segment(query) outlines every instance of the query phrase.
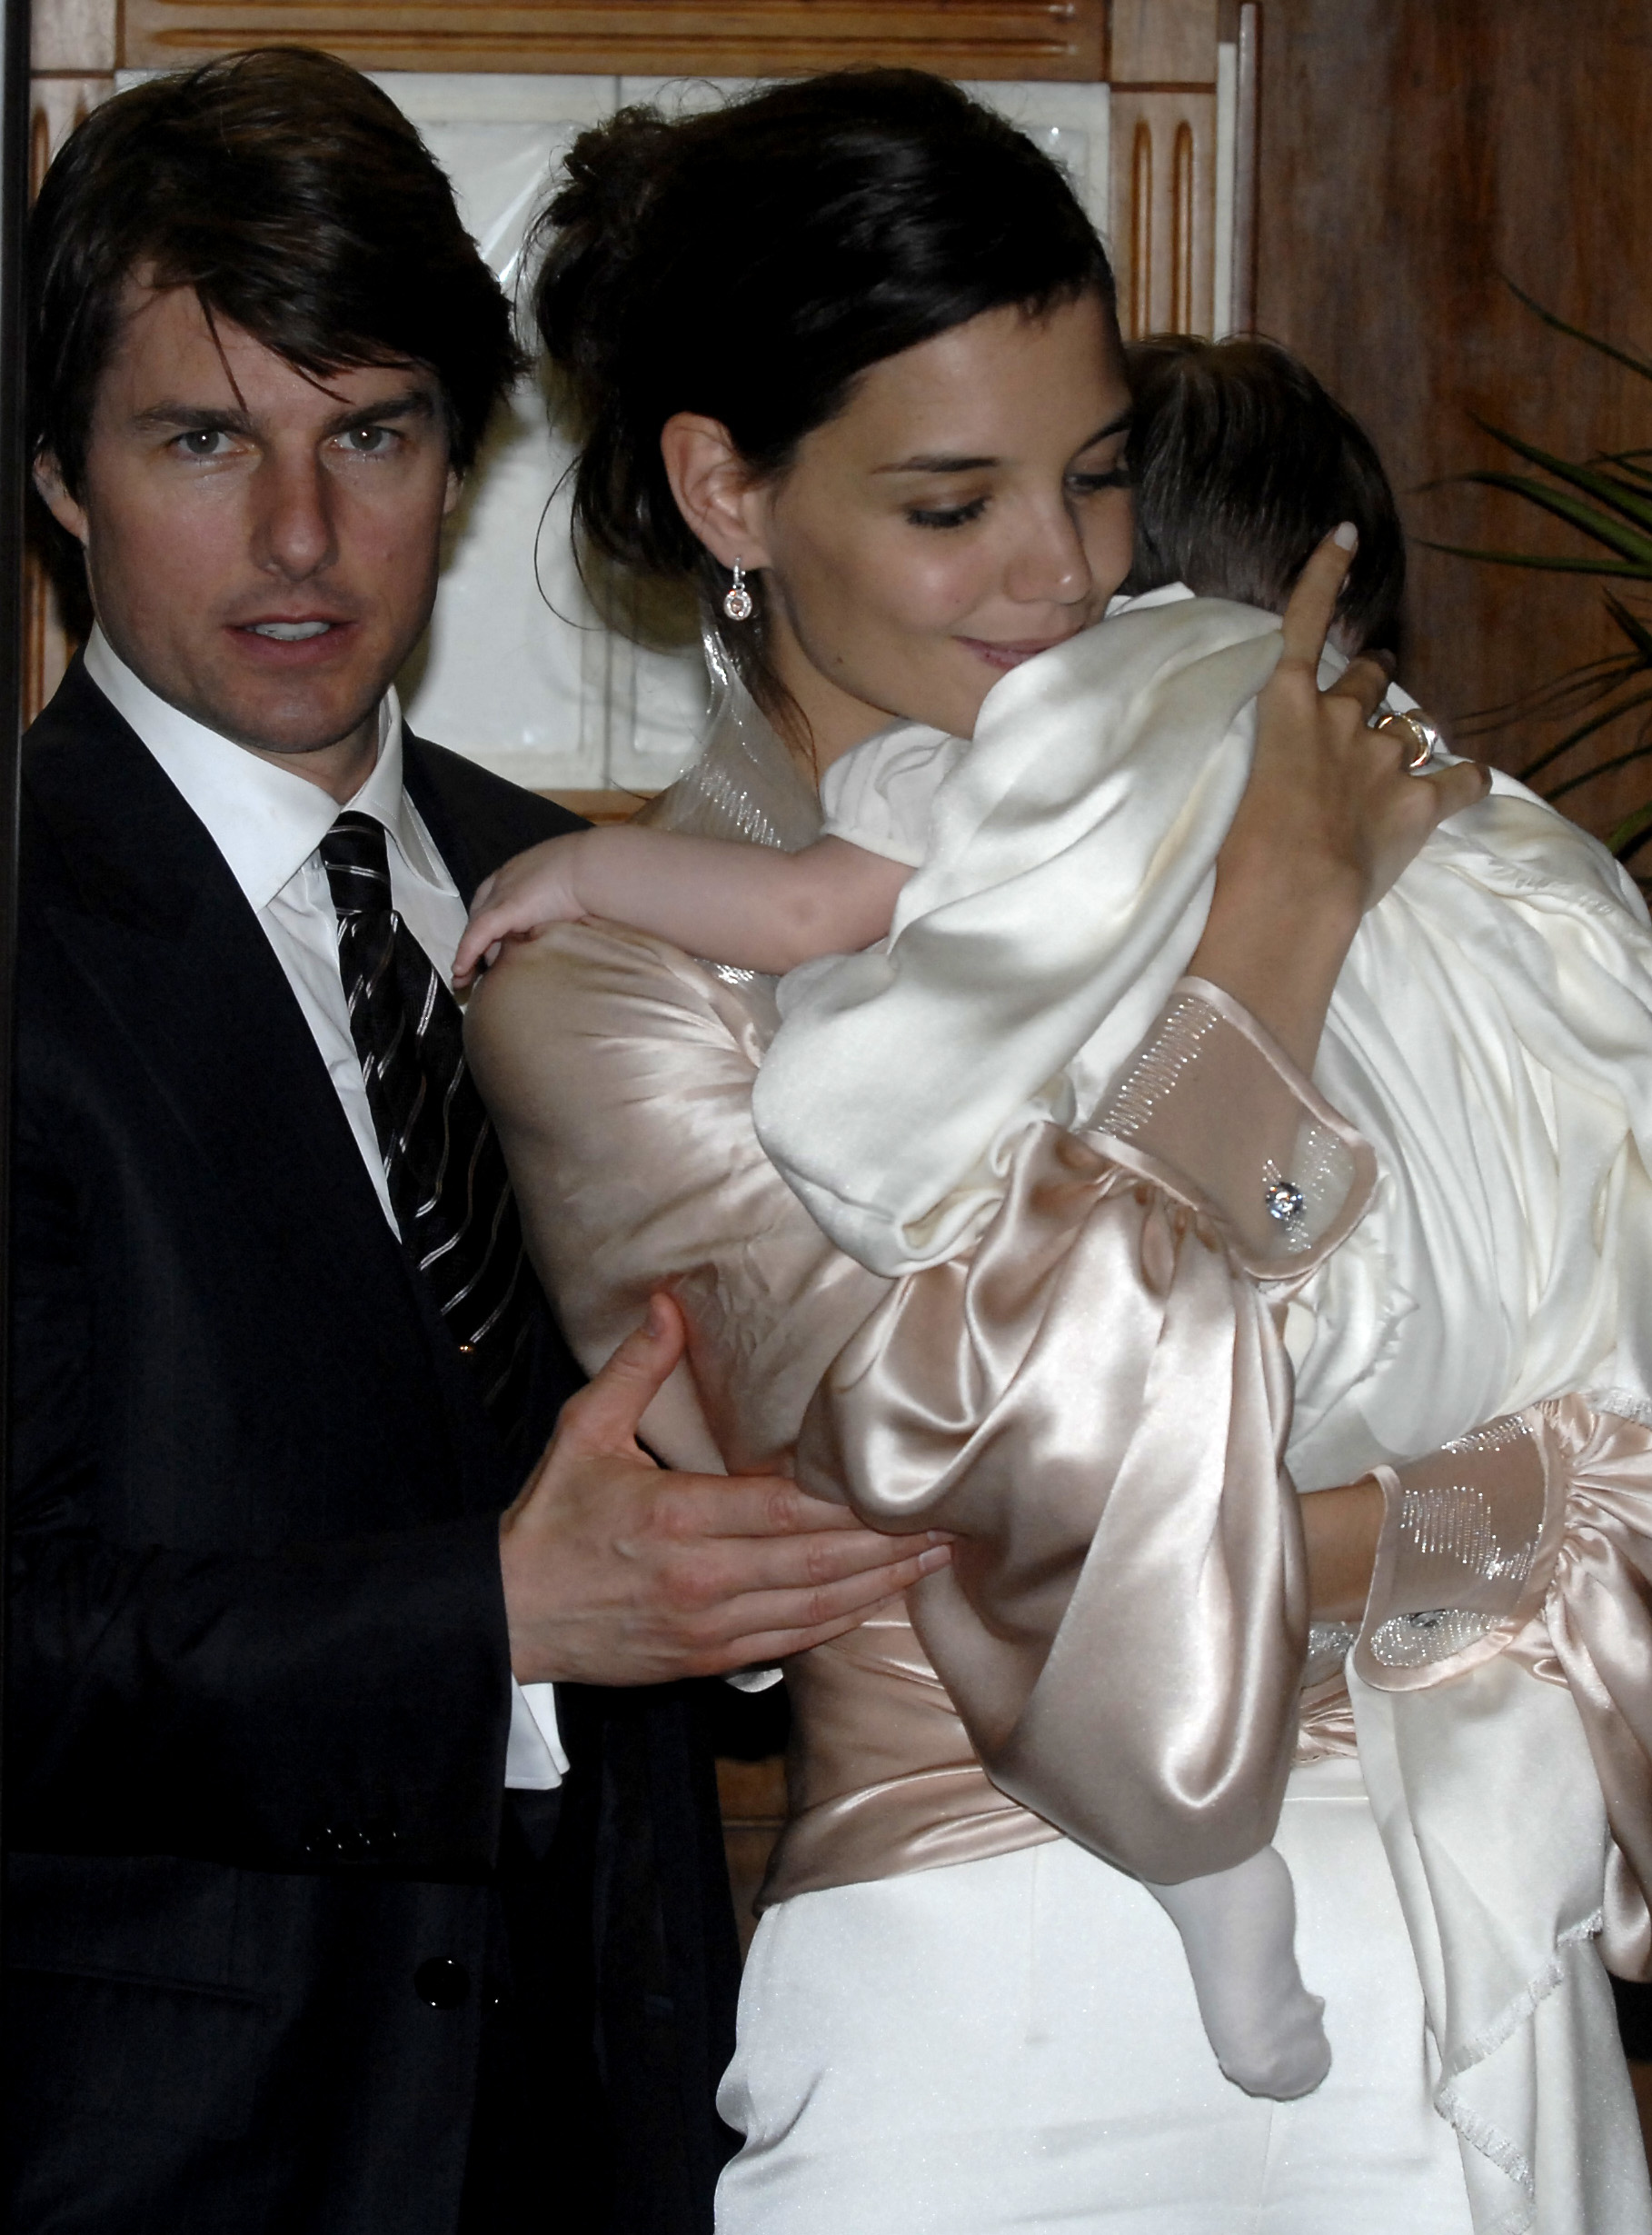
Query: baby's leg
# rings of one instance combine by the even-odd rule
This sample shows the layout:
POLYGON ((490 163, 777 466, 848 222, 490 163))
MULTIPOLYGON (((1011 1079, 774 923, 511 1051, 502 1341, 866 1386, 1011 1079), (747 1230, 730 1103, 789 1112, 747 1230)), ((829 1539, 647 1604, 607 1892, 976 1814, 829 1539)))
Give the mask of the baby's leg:
POLYGON ((1169 1913, 1181 1937, 1205 2030, 1225 2076, 1250 2095, 1288 2100, 1309 2092, 1327 2076, 1331 2053, 1321 2022, 1323 2001, 1305 1990, 1296 1961, 1294 1888, 1285 1861, 1271 1846, 1230 1870, 1170 1885, 1149 1885, 1147 1889, 1169 1913))

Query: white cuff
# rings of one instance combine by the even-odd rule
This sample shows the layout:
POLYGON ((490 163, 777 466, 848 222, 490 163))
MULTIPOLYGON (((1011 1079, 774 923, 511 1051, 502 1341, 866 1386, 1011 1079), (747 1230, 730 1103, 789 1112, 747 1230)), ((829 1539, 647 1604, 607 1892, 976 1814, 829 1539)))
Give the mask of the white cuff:
POLYGON ((523 1686, 512 1680, 512 1716, 508 1736, 504 1783, 507 1790, 550 1791, 559 1788, 570 1767, 560 1736, 553 1683, 541 1682, 523 1686))
POLYGON ((782 1681, 783 1671, 778 1665, 763 1668, 741 1670, 726 1673, 722 1681, 733 1689, 749 1695, 763 1692, 782 1681))

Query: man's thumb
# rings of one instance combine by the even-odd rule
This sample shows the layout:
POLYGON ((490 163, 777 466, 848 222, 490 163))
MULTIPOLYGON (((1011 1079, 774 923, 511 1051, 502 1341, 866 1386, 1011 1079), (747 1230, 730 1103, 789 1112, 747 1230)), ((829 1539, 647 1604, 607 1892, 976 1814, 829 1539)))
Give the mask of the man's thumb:
POLYGON ((632 1441, 644 1411, 681 1360, 687 1339, 681 1310, 668 1294, 662 1292, 652 1296, 646 1320, 628 1335, 582 1392, 564 1411, 572 1442, 590 1450, 609 1448, 632 1441))

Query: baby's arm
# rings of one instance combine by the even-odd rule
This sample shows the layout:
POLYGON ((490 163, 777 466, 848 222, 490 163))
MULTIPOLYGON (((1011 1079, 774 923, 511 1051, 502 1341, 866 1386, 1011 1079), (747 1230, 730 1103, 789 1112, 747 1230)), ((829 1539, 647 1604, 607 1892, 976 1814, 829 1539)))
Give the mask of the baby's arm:
POLYGON ((911 867, 830 835, 794 854, 740 843, 622 825, 553 837, 512 859, 480 885, 455 962, 454 983, 466 986, 507 938, 522 937, 549 923, 595 916, 625 923, 659 935, 702 958, 777 974, 820 955, 857 951, 884 935, 911 867))

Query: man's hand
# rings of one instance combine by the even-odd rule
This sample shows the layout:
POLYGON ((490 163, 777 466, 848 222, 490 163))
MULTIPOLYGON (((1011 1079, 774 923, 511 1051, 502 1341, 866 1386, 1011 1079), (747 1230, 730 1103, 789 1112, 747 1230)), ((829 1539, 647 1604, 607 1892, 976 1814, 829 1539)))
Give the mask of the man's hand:
POLYGON ((863 1529, 847 1510, 807 1496, 788 1480, 769 1476, 709 1476, 661 1471, 635 1442, 641 1415, 682 1355, 685 1331, 675 1303, 656 1294, 645 1324, 629 1336, 594 1381, 568 1402, 539 1467, 501 1522, 501 1553, 513 1673, 520 1681, 565 1681, 607 1685, 645 1684, 721 1672, 798 1653, 852 1629, 873 1609, 949 1561, 948 1544, 932 1533, 895 1539, 863 1529))

